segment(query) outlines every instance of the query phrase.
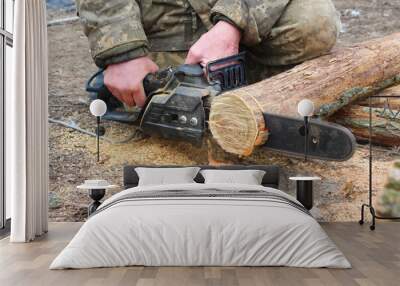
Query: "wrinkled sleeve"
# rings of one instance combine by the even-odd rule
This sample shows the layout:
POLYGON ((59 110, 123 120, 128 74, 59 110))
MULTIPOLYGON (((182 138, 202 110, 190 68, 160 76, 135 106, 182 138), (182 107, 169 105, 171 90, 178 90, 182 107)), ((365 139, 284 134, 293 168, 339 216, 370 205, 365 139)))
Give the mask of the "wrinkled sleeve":
POLYGON ((253 46, 258 44, 269 35, 272 28, 284 11, 290 0, 218 0, 212 9, 210 14, 211 20, 214 24, 220 20, 226 20, 242 30, 242 43, 247 46, 253 46))
POLYGON ((140 9, 137 2, 133 0, 115 0, 111 1, 105 0, 76 0, 77 8, 78 12, 85 34, 88 38, 91 54, 97 66, 104 67, 110 64, 117 63, 143 56, 148 53, 148 42, 142 25, 140 9))

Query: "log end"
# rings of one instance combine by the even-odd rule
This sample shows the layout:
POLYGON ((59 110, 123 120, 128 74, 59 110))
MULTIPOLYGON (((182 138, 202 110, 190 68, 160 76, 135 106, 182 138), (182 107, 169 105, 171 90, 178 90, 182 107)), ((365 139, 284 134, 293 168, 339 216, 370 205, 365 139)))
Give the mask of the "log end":
POLYGON ((255 101, 251 96, 244 96, 236 91, 235 94, 229 92, 215 98, 211 105, 209 120, 209 126, 213 137, 218 144, 227 152, 242 156, 249 156, 253 151, 255 147, 266 142, 268 136, 262 112, 255 101))

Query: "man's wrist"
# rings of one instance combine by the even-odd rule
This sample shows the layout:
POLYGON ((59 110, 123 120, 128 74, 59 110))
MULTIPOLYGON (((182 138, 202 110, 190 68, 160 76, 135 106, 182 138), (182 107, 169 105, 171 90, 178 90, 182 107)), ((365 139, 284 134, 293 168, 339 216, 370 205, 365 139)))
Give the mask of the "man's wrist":
POLYGON ((227 36, 233 41, 237 44, 239 45, 242 34, 241 30, 235 25, 227 21, 221 19, 221 20, 216 23, 214 27, 217 29, 221 29, 223 32, 223 34, 227 36))
POLYGON ((100 56, 94 59, 97 66, 104 68, 109 65, 114 64, 125 62, 136 59, 142 57, 147 56, 149 52, 147 46, 143 46, 121 53, 117 53, 113 55, 105 55, 103 54, 100 58, 100 56))

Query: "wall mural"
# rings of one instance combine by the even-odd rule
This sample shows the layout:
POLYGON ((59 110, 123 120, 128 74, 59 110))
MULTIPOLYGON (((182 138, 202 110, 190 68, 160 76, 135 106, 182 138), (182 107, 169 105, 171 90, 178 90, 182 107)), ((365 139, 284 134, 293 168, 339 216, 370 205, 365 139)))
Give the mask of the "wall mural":
MULTIPOLYGON (((396 49, 397 37, 389 35, 396 31, 395 21, 369 25, 369 21, 380 18, 381 4, 367 5, 368 0, 356 2, 362 7, 354 7, 344 0, 333 1, 341 15, 342 25, 335 52, 297 67, 281 65, 272 67, 261 64, 259 56, 269 50, 249 50, 232 58, 206 66, 181 67, 185 61, 195 61, 195 56, 182 51, 190 47, 186 42, 180 42, 179 37, 163 42, 150 40, 154 49, 179 50, 175 52, 149 52, 149 58, 139 63, 135 68, 125 69, 127 76, 160 69, 159 73, 145 77, 143 94, 152 95, 151 100, 136 95, 132 96, 109 84, 106 90, 104 82, 116 82, 115 78, 104 78, 104 73, 98 69, 109 64, 110 59, 100 53, 93 59, 90 50, 98 50, 113 41, 105 34, 96 41, 87 39, 76 12, 75 3, 70 0, 48 0, 49 78, 50 175, 49 212, 52 221, 81 221, 87 218, 87 207, 91 201, 86 191, 75 188, 87 179, 104 179, 113 184, 122 186, 122 167, 129 164, 158 165, 242 164, 280 165, 282 171, 280 188, 293 195, 295 191, 295 183, 287 178, 300 175, 317 176, 322 180, 315 183, 315 195, 313 215, 322 221, 354 221, 359 219, 361 203, 368 201, 368 160, 369 150, 365 140, 368 136, 368 107, 367 94, 400 95, 400 88, 396 85, 398 70, 377 65, 378 55, 362 56, 369 51, 371 35, 382 38, 376 46, 380 49, 379 60, 383 57, 391 58, 390 49, 396 49), (311 118, 310 128, 301 129, 308 117, 314 113, 323 116, 326 124, 311 118), (346 79, 348 67, 356 57, 358 61, 350 80, 346 79), (107 111, 101 105, 88 107, 98 97, 106 103, 107 111), (312 100, 315 110, 310 110, 306 101, 302 107, 297 104, 304 99, 312 100), (272 125, 280 131, 269 137, 267 131, 272 125), (350 52, 343 47, 363 42, 350 52), (384 72, 368 73, 372 66, 384 72), (353 142, 353 137, 346 129, 352 130, 358 140, 353 142), (132 107, 132 100, 144 108, 132 107), (309 138, 306 152, 303 138, 309 138), (161 108, 164 114, 154 121, 161 108), (102 115, 100 125, 94 115, 102 115), (97 134, 99 134, 99 157, 97 151, 97 134), (216 97, 223 90, 226 96, 216 97), (261 108, 263 116, 256 116, 261 108), (241 86, 256 81, 255 85, 241 86), (304 161, 304 151, 309 157, 304 161), (210 98, 218 98, 212 104, 210 98)), ((379 214, 385 216, 398 216, 400 211, 399 162, 395 163, 393 171, 388 171, 399 157, 400 133, 398 117, 386 116, 382 110, 389 106, 394 113, 400 108, 400 99, 373 99, 374 175, 373 186, 379 214)), ((148 7, 142 7, 147 18, 144 25, 146 31, 155 30, 152 11, 147 11, 148 7)), ((190 39, 198 39, 205 29, 197 28, 190 35, 190 39)), ((386 2, 385 13, 392 13, 391 4, 386 2)), ((132 29, 126 31, 122 29, 112 33, 132 33, 132 29)), ((108 190, 106 197, 122 189, 108 190)), ((122 57, 129 54, 120 47, 122 57)), ((177 9, 189 9, 177 4, 177 9)), ((121 74, 109 72, 119 78, 121 74)), ((118 60, 119 54, 110 60, 118 60)))

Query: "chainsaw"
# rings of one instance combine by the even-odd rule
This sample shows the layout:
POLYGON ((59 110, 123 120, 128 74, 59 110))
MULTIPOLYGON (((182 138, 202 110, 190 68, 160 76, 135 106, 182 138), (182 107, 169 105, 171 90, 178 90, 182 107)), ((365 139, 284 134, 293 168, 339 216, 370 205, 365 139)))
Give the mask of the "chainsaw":
MULTIPOLYGON (((150 135, 160 135, 165 138, 188 141, 196 145, 201 145, 208 126, 207 122, 212 99, 227 91, 247 85, 245 69, 245 53, 236 55, 210 62, 204 68, 200 65, 182 65, 175 67, 169 67, 154 74, 148 74, 143 81, 143 85, 146 96, 146 100, 143 108, 125 106, 113 96, 104 84, 104 70, 99 70, 89 79, 86 86, 87 91, 94 94, 94 98, 106 101, 108 112, 102 117, 105 119, 138 125, 144 133, 150 135)), ((349 159, 355 151, 355 137, 348 129, 340 125, 317 120, 311 120, 308 126, 309 144, 307 157, 324 160, 343 161, 349 159)), ((264 113, 264 117, 269 127, 269 135, 268 140, 262 147, 292 156, 303 156, 305 143, 304 126, 303 120, 268 113, 264 113)))

